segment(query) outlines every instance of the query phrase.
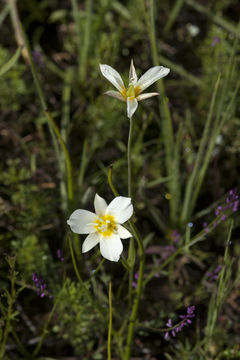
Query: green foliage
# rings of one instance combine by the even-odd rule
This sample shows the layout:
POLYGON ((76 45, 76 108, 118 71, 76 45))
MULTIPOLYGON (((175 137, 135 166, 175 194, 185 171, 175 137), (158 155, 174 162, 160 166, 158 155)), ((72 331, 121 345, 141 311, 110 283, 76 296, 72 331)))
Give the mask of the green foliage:
MULTIPOLYGON (((26 68, 24 64, 17 64, 7 72, 1 76, 0 87, 0 105, 2 110, 8 110, 16 111, 20 109, 21 105, 25 100, 29 94, 29 89, 26 84, 23 78, 26 68)), ((11 56, 8 50, 0 46, 0 69, 5 65, 11 56)))
POLYGON ((37 272, 44 276, 46 276, 49 272, 49 267, 52 262, 52 258, 49 252, 49 246, 45 243, 41 243, 38 238, 33 234, 21 238, 21 240, 12 240, 12 249, 14 253, 18 254, 18 264, 20 271, 21 269, 21 274, 24 279, 30 279, 33 272, 37 272))
POLYGON ((0 174, 0 182, 5 187, 5 191, 9 198, 5 201, 9 204, 4 209, 5 217, 8 217, 8 222, 14 230, 5 232, 1 237, 2 242, 11 240, 12 252, 18 255, 17 261, 21 274, 24 279, 30 279, 33 271, 39 272, 44 276, 46 275, 52 262, 52 258, 46 241, 39 231, 39 228, 44 227, 45 224, 49 224, 49 220, 50 208, 47 199, 47 194, 40 193, 38 186, 32 183, 32 174, 28 167, 21 166, 20 159, 8 159, 7 166, 0 174))
POLYGON ((76 356, 82 359, 106 359, 108 318, 107 313, 107 287, 111 279, 113 292, 112 358, 130 359, 124 355, 128 330, 137 319, 131 357, 138 358, 221 360, 239 358, 239 330, 237 325, 240 278, 238 234, 240 222, 239 213, 227 210, 225 216, 234 219, 234 225, 226 246, 226 237, 231 219, 220 220, 215 215, 215 208, 226 205, 226 195, 230 189, 239 187, 239 87, 239 47, 235 0, 223 0, 203 5, 193 0, 176 0, 168 2, 148 1, 72 0, 68 2, 53 0, 15 2, 29 42, 29 52, 38 51, 31 64, 19 58, 13 34, 16 28, 16 18, 12 1, 0 12, 1 36, 4 45, 0 47, 0 75, 3 68, 0 86, 0 106, 3 111, 3 121, 0 126, 1 143, 0 186, 1 193, 0 202, 1 254, 12 254, 7 263, 0 258, 1 309, 0 328, 0 344, 7 359, 45 359, 76 356), (126 83, 131 57, 134 61, 138 76, 153 65, 170 66, 171 74, 148 91, 159 90, 160 96, 140 102, 133 123, 132 167, 134 216, 133 221, 143 239, 146 258, 141 298, 131 283, 137 276, 137 269, 143 258, 135 240, 124 240, 123 263, 100 263, 98 250, 82 255, 80 250, 84 236, 75 236, 72 241, 76 258, 75 269, 79 282, 73 281, 72 266, 67 248, 66 220, 75 208, 92 209, 92 200, 96 192, 110 200, 113 196, 107 183, 108 167, 113 163, 113 183, 120 195, 127 195, 127 145, 129 121, 126 115, 126 104, 105 96, 104 92, 113 88, 100 74, 99 63, 108 64, 117 69, 126 83), (178 313, 191 304, 196 304, 196 317, 187 329, 168 341, 164 341, 164 331, 152 331, 146 328, 163 329, 168 318, 177 319, 178 313), (36 297, 31 279, 32 271, 44 277, 54 296, 53 300, 36 297), (223 268, 214 282, 206 276, 220 264, 223 268), (18 285, 23 283, 28 288, 18 297, 18 285), (132 310, 140 298, 140 310, 136 316, 132 310), (62 249, 64 260, 58 259, 55 252, 62 249), (200 31, 194 35, 189 29, 194 25, 200 31), (174 242, 173 229, 179 232, 178 241, 174 242), (23 305, 23 310, 16 310, 16 300, 23 305), (73 186, 73 200, 69 194, 69 184, 73 186), (31 342, 39 339, 34 352, 31 342), (207 228, 202 228, 205 221, 209 224, 207 228), (28 324, 32 321, 36 332, 28 324), (16 281, 17 286, 9 286, 16 281))
MULTIPOLYGON (((100 345, 96 343, 101 336, 103 336, 104 330, 104 325, 96 311, 86 298, 79 283, 75 283, 68 279, 64 289, 61 293, 61 301, 58 310, 58 319, 57 324, 53 326, 53 331, 58 334, 59 338, 71 343, 74 348, 75 355, 90 354, 94 352, 93 348, 100 345), (98 335, 96 339, 96 334, 98 335)), ((95 359, 102 359, 102 357, 92 357, 95 359)))

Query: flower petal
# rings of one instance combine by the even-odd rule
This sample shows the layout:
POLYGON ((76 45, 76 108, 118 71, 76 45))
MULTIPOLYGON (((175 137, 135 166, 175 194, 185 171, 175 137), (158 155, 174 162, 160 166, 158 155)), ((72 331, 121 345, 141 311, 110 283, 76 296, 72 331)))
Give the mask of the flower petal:
POLYGON ((82 252, 84 253, 89 251, 90 250, 99 243, 100 239, 100 235, 96 232, 95 233, 89 234, 84 241, 82 247, 82 252))
POLYGON ((122 239, 126 239, 132 237, 132 234, 124 227, 118 224, 117 227, 117 232, 120 238, 122 239))
POLYGON ((132 216, 133 212, 133 207, 131 202, 131 198, 119 196, 112 200, 110 204, 108 206, 106 210, 106 214, 108 214, 114 216, 115 220, 118 224, 121 224, 125 222, 132 216))
POLYGON ((94 200, 94 205, 95 211, 98 216, 104 215, 107 208, 107 204, 105 200, 97 194, 96 193, 94 200))
POLYGON ((97 218, 96 214, 93 213, 89 211, 85 210, 78 209, 73 212, 70 217, 67 221, 67 223, 70 227, 72 231, 78 234, 87 234, 92 233, 96 231, 93 226, 93 224, 96 220, 97 218))
POLYGON ((158 80, 167 75, 170 71, 171 70, 167 68, 162 66, 156 66, 149 69, 149 70, 144 73, 138 81, 136 86, 139 86, 140 88, 140 92, 144 91, 144 90, 158 80))
POLYGON ((136 98, 138 102, 139 101, 144 100, 151 97, 159 95, 159 93, 155 92, 153 93, 149 93, 141 94, 136 98))
POLYGON ((125 102, 125 99, 122 94, 117 91, 111 90, 104 93, 104 94, 115 98, 121 101, 125 102))
POLYGON ((114 69, 110 66, 105 64, 100 64, 100 69, 104 77, 110 82, 120 91, 121 91, 124 89, 125 89, 123 81, 119 73, 114 69))
POLYGON ((129 74, 129 86, 132 85, 136 86, 134 85, 136 85, 138 79, 137 76, 134 65, 134 64, 132 59, 131 62, 129 74))
POLYGON ((132 117, 136 110, 138 106, 138 103, 136 99, 135 98, 132 100, 130 100, 129 96, 127 99, 127 115, 130 119, 132 117))
POLYGON ((123 246, 119 236, 114 234, 112 236, 108 237, 102 237, 100 241, 100 251, 103 257, 111 261, 118 261, 123 250, 123 246))

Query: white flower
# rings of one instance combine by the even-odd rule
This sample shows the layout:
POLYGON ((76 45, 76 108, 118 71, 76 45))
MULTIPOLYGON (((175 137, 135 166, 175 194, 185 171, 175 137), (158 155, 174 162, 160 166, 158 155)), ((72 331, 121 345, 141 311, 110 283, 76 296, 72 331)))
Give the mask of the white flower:
POLYGON ((105 78, 109 81, 116 87, 118 91, 109 90, 105 94, 116 98, 127 103, 127 114, 129 118, 133 116, 138 106, 138 101, 144 100, 153 96, 160 95, 156 92, 152 93, 141 94, 143 91, 155 82, 165 76, 169 73, 170 69, 166 68, 162 66, 156 66, 151 68, 142 75, 139 80, 138 80, 134 65, 132 59, 129 74, 129 83, 128 88, 125 88, 123 81, 119 73, 110 66, 105 64, 100 64, 100 68, 102 73, 105 78))
POLYGON ((112 200, 108 206, 103 198, 101 198, 97 193, 95 196, 94 203, 95 213, 85 210, 79 209, 74 211, 67 222, 73 232, 80 234, 89 234, 84 241, 82 247, 82 252, 84 253, 92 249, 95 245, 100 244, 100 251, 103 257, 111 261, 118 261, 123 250, 121 239, 131 238, 132 234, 120 224, 124 223, 133 215, 133 207, 131 203, 131 198, 119 196, 112 200))

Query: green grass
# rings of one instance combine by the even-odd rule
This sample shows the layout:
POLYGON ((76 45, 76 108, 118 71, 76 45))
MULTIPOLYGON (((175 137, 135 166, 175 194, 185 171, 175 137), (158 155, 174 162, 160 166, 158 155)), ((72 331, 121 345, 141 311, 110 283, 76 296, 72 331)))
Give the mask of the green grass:
POLYGON ((0 166, 0 359, 59 359, 68 357, 95 360, 107 359, 220 360, 240 358, 238 319, 239 315, 240 256, 239 233, 240 221, 237 194, 228 191, 239 188, 239 49, 239 28, 236 2, 220 0, 206 4, 191 0, 166 2, 146 1, 73 0, 69 2, 10 0, 0 10, 1 39, 0 52, 1 161, 0 166), (85 235, 71 233, 66 221, 75 209, 93 210, 93 200, 96 193, 110 202, 115 196, 132 196, 134 215, 126 225, 134 238, 123 240, 124 250, 118 263, 104 260, 97 246, 84 255, 80 252, 85 235), (127 86, 131 58, 139 76, 152 66, 162 65, 170 68, 170 74, 152 86, 150 91, 158 91, 161 95, 141 102, 129 125, 125 103, 105 96, 104 92, 113 88, 100 73, 99 64, 108 64, 120 72, 127 86), (182 320, 178 317, 194 304, 196 317, 174 337, 172 333, 182 320), (46 284, 45 295, 42 299, 32 278, 33 272, 40 274, 46 284), (190 34, 191 24, 198 27, 198 35, 190 34), (168 319, 172 320, 173 327, 167 328, 168 319), (170 340, 164 338, 168 328, 170 340), (58 258, 60 248, 64 261, 58 258))

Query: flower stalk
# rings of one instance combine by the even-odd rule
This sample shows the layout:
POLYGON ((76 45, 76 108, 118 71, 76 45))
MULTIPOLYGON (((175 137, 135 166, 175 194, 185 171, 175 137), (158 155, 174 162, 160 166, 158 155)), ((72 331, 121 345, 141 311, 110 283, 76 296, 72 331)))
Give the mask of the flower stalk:
POLYGON ((109 285, 109 317, 108 334, 108 342, 107 346, 108 354, 108 360, 111 360, 111 342, 112 324, 112 285, 110 280, 109 285))
POLYGON ((128 195, 132 200, 132 174, 131 157, 131 151, 132 139, 132 135, 133 121, 132 117, 130 117, 129 122, 129 127, 128 144, 128 179, 128 195))

